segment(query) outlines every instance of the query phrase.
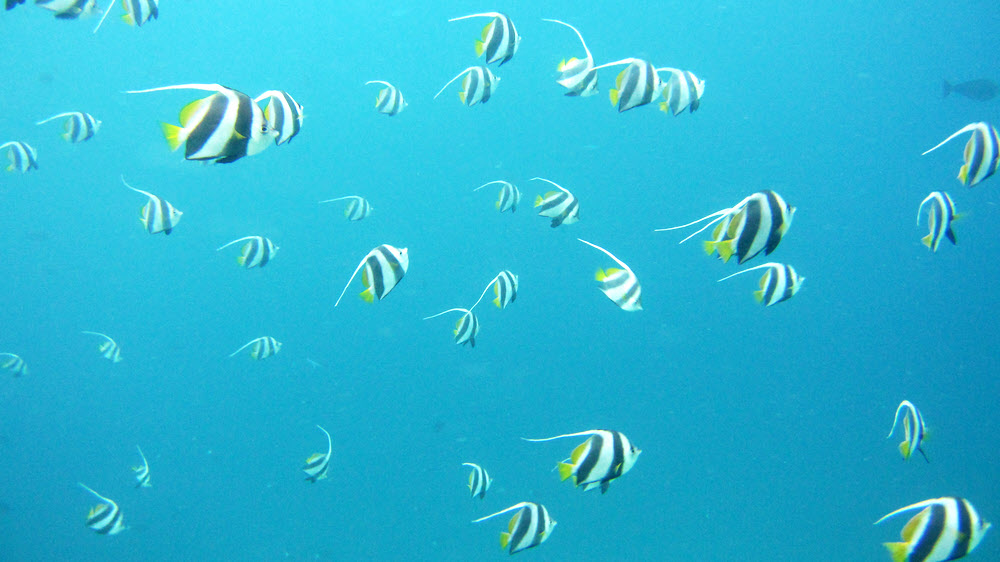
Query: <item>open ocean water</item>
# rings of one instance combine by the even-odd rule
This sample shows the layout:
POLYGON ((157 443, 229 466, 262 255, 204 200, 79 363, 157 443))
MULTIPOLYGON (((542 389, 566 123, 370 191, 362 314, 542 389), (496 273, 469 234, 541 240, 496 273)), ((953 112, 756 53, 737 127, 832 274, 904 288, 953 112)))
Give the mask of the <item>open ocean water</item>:
MULTIPOLYGON (((503 560, 497 540, 510 515, 471 525, 470 521, 525 500, 543 503, 558 524, 544 544, 516 555, 524 560, 884 561, 908 515, 872 526, 881 515, 927 498, 967 497, 987 521, 1000 521, 998 433, 1000 178, 970 188, 956 180, 966 136, 924 157, 920 154, 969 122, 1000 123, 1000 102, 941 95, 940 80, 1000 79, 997 2, 710 2, 633 5, 602 2, 270 2, 163 0, 158 19, 134 28, 120 22, 121 3, 95 36, 96 17, 61 22, 30 2, 0 15, 5 54, 0 92, 0 142, 26 141, 38 150, 39 169, 0 177, 0 350, 24 357, 30 374, 0 378, 0 560, 503 560), (170 151, 159 129, 202 92, 173 91, 128 95, 124 91, 187 83, 220 83, 249 94, 286 89, 305 107, 301 133, 292 141, 230 164, 203 165, 170 151), (706 256, 692 230, 653 232, 707 215, 762 189, 773 189, 798 210, 778 250, 745 263, 790 262, 806 280, 795 298, 766 309, 753 301, 759 272, 716 283, 742 267, 706 256), (601 70, 598 96, 569 99, 555 82, 558 61, 584 53, 573 31, 541 19, 557 18, 577 26, 599 64, 633 56, 692 71, 707 82, 699 111, 672 117, 649 105, 619 114, 607 100, 619 68, 601 70), (521 440, 600 428, 619 430, 643 451, 634 467, 607 490, 583 492, 551 470, 584 438, 532 443, 521 440), (489 19, 447 20, 491 9, 509 14, 523 38, 513 60, 490 69, 502 79, 488 103, 466 108, 456 98, 459 82, 432 100, 446 81, 478 60, 472 45, 489 19), (356 278, 338 308, 333 305, 359 260, 380 243, 408 248, 411 268, 385 301, 365 304, 356 278), (454 345, 455 314, 421 320, 450 307, 468 307, 502 268, 520 275, 517 300, 501 312, 484 298, 476 347, 454 345), (644 311, 625 313, 599 291, 593 273, 614 263, 576 237, 604 246, 629 265, 641 281, 644 311), (937 189, 950 192, 959 213, 956 247, 945 240, 934 254, 919 242, 929 227, 914 223, 920 200, 937 189), (896 406, 906 398, 919 407, 929 428, 924 458, 902 459, 888 434, 896 406), (146 234, 137 218, 146 198, 123 187, 118 176, 171 202, 185 214, 170 236, 146 234), (553 228, 531 208, 535 197, 552 189, 535 175, 570 189, 580 200, 580 222, 553 228), (114 536, 99 536, 83 524, 95 500, 78 481, 117 501, 128 529, 114 536), (244 269, 233 262, 240 248, 214 249, 248 234, 267 236, 281 248, 266 268, 244 269), (59 138, 61 122, 33 123, 64 111, 86 111, 103 122, 94 139, 74 145, 59 138), (376 113, 372 79, 398 85, 410 106, 393 118, 376 113), (327 447, 318 423, 334 437, 328 479, 310 484, 301 470, 306 457, 327 447), (524 195, 516 214, 495 212, 496 186, 472 192, 490 180, 511 180, 524 195), (266 361, 228 354, 258 336, 274 336, 284 347, 266 361), (317 201, 361 194, 375 206, 370 218, 349 223, 341 206, 317 201), (485 499, 469 498, 465 461, 482 464, 495 480, 485 499), (104 360, 85 331, 107 332, 121 345, 122 363, 104 360), (152 488, 134 488, 139 444, 150 463, 152 488)), ((1000 540, 992 530, 968 560, 1000 560, 1000 540)))

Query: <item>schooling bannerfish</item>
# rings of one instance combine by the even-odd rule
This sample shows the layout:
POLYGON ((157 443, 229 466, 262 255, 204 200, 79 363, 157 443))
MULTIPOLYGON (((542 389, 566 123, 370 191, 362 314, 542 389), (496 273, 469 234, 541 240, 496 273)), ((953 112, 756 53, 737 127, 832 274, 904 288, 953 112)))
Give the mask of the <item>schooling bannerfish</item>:
POLYGON ((151 487, 150 472, 149 464, 140 447, 137 444, 137 448, 143 463, 141 466, 131 468, 135 472, 135 476, 137 481, 136 487, 142 487, 146 488, 151 487))
POLYGON ((757 302, 769 306, 782 302, 791 298, 798 292, 805 277, 800 277, 791 265, 771 262, 737 272, 718 280, 718 282, 724 281, 732 277, 754 270, 768 268, 759 283, 760 289, 754 292, 754 296, 757 302))
POLYGON ((498 67, 511 60, 516 53, 521 39, 509 17, 504 14, 496 12, 487 12, 448 19, 452 22, 477 17, 489 17, 494 19, 483 28, 481 39, 476 41, 475 46, 477 57, 485 53, 487 65, 499 61, 498 67))
POLYGON ((65 132, 61 135, 64 140, 73 143, 78 143, 91 139, 98 131, 102 122, 89 114, 81 112, 66 112, 57 114, 43 120, 36 122, 37 126, 62 117, 68 117, 64 124, 65 132))
POLYGON ((87 331, 83 331, 82 334, 94 335, 98 336, 106 340, 98 346, 99 353, 105 358, 115 363, 121 362, 122 360, 119 346, 112 338, 102 333, 87 331))
POLYGON ((13 377, 18 377, 28 374, 28 369, 24 360, 18 355, 11 353, 0 353, 0 369, 4 369, 11 373, 13 377))
MULTIPOLYGON (((158 18, 158 4, 159 0, 121 0, 122 6, 126 13, 122 15, 121 19, 130 26, 140 27, 149 20, 158 18)), ((93 33, 97 33, 104 21, 110 13, 114 5, 117 0, 111 0, 100 21, 93 31, 93 33)))
POLYGON ((902 542, 882 543, 888 550, 894 562, 940 562, 959 559, 967 555, 975 549, 991 525, 982 519, 971 503, 967 499, 956 497, 943 497, 922 501, 896 510, 875 521, 876 525, 886 519, 905 511, 923 508, 919 513, 910 519, 901 532, 902 542))
POLYGON ((516 299, 518 287, 518 276, 508 270, 503 270, 489 282, 479 298, 470 310, 474 309, 479 303, 485 295, 488 290, 493 287, 496 298, 492 301, 499 309, 503 310, 516 299))
POLYGON ((521 193, 515 185, 509 182, 501 180, 494 180, 478 187, 473 190, 474 192, 487 186, 500 183, 501 187, 499 194, 498 199, 495 205, 498 211, 502 213, 508 210, 512 213, 516 212, 517 205, 520 203, 521 193))
POLYGON ((328 442, 328 450, 326 454, 316 453, 307 458, 303 470, 307 475, 305 479, 314 483, 320 480, 327 478, 329 465, 332 453, 332 440, 329 433, 318 424, 316 427, 320 429, 326 435, 328 442))
POLYGON ((496 513, 474 520, 474 524, 514 510, 518 510, 510 520, 507 531, 501 533, 500 539, 501 549, 508 549, 511 555, 526 549, 538 546, 548 539, 557 523, 549 514, 547 510, 543 505, 532 502, 521 502, 496 513))
POLYGON ((163 233, 168 236, 184 214, 177 209, 169 202, 153 194, 130 186, 122 176, 121 180, 126 187, 141 194, 146 195, 149 199, 140 211, 140 221, 149 234, 163 233))
POLYGON ((915 451, 919 451, 928 463, 929 461, 921 446, 926 433, 926 427, 922 416, 918 409, 908 400, 903 400, 897 408, 894 418, 894 423, 887 439, 891 438, 898 423, 901 412, 903 416, 904 439, 899 445, 899 450, 905 461, 908 460, 915 451))
POLYGON ((472 468, 468 481, 468 487, 473 498, 478 497, 481 499, 485 498, 485 495, 492 483, 492 479, 484 468, 474 463, 465 462, 462 466, 467 466, 472 468))
POLYGON ((279 137, 279 132, 269 126, 263 112, 254 100, 242 92, 216 84, 183 84, 126 92, 130 94, 174 90, 199 90, 216 92, 209 96, 189 103, 180 112, 180 126, 161 122, 163 133, 172 151, 177 149, 183 144, 185 148, 185 158, 189 160, 203 160, 218 163, 230 163, 247 156, 256 154, 268 147, 273 139, 279 137))
POLYGON ((536 197, 534 207, 539 209, 538 215, 552 218, 550 227, 555 228, 563 224, 573 224, 579 220, 579 201, 571 192, 552 181, 541 177, 536 177, 531 180, 538 180, 547 182, 556 187, 559 191, 551 191, 536 197))
POLYGON ((1000 91, 1000 86, 992 80, 988 79, 976 79, 952 85, 948 80, 942 80, 942 97, 947 97, 951 92, 955 92, 968 98, 978 101, 988 101, 996 97, 1000 91))
POLYGON ((398 248, 384 243, 370 251, 360 262, 344 288, 335 305, 338 306, 346 291, 359 271, 364 268, 362 283, 365 288, 360 295, 362 299, 369 303, 383 299, 401 280, 407 271, 409 263, 407 248, 398 248))
POLYGON ((937 149, 958 136, 968 132, 972 133, 965 147, 963 158, 965 163, 961 166, 957 177, 964 185, 971 187, 986 179, 995 173, 1000 166, 1000 142, 997 131, 992 125, 983 122, 969 124, 954 133, 937 145, 921 154, 925 155, 937 149))
POLYGON ((82 16, 88 16, 97 10, 96 4, 96 0, 35 0, 36 5, 53 12, 56 19, 76 19, 82 16))
POLYGON ((583 486, 584 492, 599 487, 602 493, 606 493, 611 482, 627 473, 632 467, 642 451, 634 446, 622 432, 607 430, 589 430, 542 439, 521 438, 526 441, 535 442, 542 442, 569 437, 588 436, 590 437, 574 449, 569 459, 560 462, 557 466, 562 480, 573 477, 575 486, 583 486))
POLYGON ((300 132, 302 123, 304 119, 304 109, 288 92, 277 90, 270 90, 261 94, 253 100, 255 104, 265 99, 269 100, 263 113, 266 122, 271 131, 275 133, 275 145, 281 145, 291 141, 300 132))
POLYGON ((87 517, 86 525, 99 534, 110 535, 114 535, 126 529, 123 523, 123 517, 120 509, 117 503, 99 494, 81 482, 80 486, 95 496, 102 502, 91 509, 87 517))
POLYGON ((464 75, 462 89, 459 93, 459 98, 462 103, 470 107, 480 103, 486 103, 498 85, 500 78, 496 76, 485 66, 473 66, 464 70, 449 81, 433 98, 436 99, 453 82, 464 75))
POLYGON ((396 115, 404 109, 408 105, 399 89, 387 82, 379 80, 366 81, 366 85, 375 84, 380 84, 386 86, 379 91, 376 99, 375 106, 376 110, 380 113, 390 116, 396 115))
POLYGON ((629 65, 616 77, 616 86, 608 91, 612 105, 617 105, 620 113, 639 106, 648 104, 661 94, 665 84, 660 80, 657 70, 651 63, 645 60, 636 58, 629 58, 618 61, 604 64, 594 67, 595 71, 602 68, 625 64, 629 65))
POLYGON ((624 269, 611 268, 597 270, 595 279, 600 282, 600 290, 620 308, 626 311, 635 311, 642 310, 641 299, 641 287, 636 276, 629 266, 620 260, 610 252, 602 247, 578 238, 579 241, 602 252, 619 264, 624 269))
POLYGON ((345 196, 318 202, 322 204, 348 199, 349 200, 344 213, 346 218, 351 221, 359 221, 369 216, 373 210, 373 208, 368 200, 360 196, 345 196))
POLYGON ((666 82, 661 93, 665 100, 659 104, 660 110, 675 116, 687 109, 692 113, 700 107, 700 100, 704 92, 705 81, 700 79, 691 72, 672 68, 656 69, 670 72, 671 76, 666 82))
POLYGON ((922 202, 918 210, 917 224, 920 225, 920 217, 925 204, 930 203, 928 211, 928 223, 930 232, 920 241, 935 253, 942 238, 947 238, 953 245, 957 245, 956 237, 951 227, 952 222, 957 218, 954 203, 946 192, 932 192, 922 202))
POLYGON ((26 143, 18 141, 10 141, 0 145, 0 150, 9 147, 8 156, 10 163, 6 170, 10 172, 18 171, 24 174, 32 169, 38 170, 37 155, 37 151, 32 147, 26 143))
POLYGON ((229 355, 229 357, 233 357, 248 347, 253 346, 250 353, 251 358, 257 360, 265 359, 278 353, 282 347, 282 343, 277 341, 274 337, 268 336, 256 338, 247 343, 229 355))
POLYGON ((561 73, 557 83, 567 89, 566 96, 579 96, 584 97, 593 95, 598 92, 598 74, 596 70, 593 57, 579 31, 573 26, 559 20, 543 18, 543 21, 553 22, 567 27, 573 30, 580 40, 586 54, 584 59, 571 58, 562 60, 556 69, 561 73))
POLYGON ((469 309, 459 308, 452 308, 431 316, 423 318, 425 320, 434 318, 450 312, 463 312, 462 316, 457 322, 453 333, 456 344, 463 345, 469 343, 473 349, 476 343, 475 339, 479 329, 479 321, 477 316, 469 309))
POLYGON ((242 266, 248 269, 255 267, 265 267, 275 255, 280 248, 274 244, 270 239, 262 236, 247 236, 232 241, 218 248, 217 251, 221 250, 233 244, 246 240, 249 241, 243 246, 241 255, 237 257, 237 263, 242 266))

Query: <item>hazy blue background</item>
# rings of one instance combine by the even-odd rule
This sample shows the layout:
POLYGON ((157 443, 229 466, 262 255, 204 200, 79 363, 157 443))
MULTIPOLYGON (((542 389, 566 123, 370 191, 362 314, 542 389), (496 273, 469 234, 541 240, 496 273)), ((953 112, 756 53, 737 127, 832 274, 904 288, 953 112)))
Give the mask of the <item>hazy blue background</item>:
MULTIPOLYGON (((926 157, 919 154, 970 121, 1000 122, 1000 103, 940 96, 940 79, 1000 78, 997 3, 825 2, 803 10, 798 2, 670 3, 659 9, 626 9, 609 2, 465 3, 187 2, 163 1, 160 19, 136 29, 119 22, 120 4, 95 37, 96 20, 60 22, 31 4, 0 15, 0 33, 7 47, 0 90, 0 141, 23 140, 37 147, 40 170, 0 176, 0 349, 26 358, 31 376, 0 381, 0 554, 1 559, 503 560, 497 540, 508 516, 472 526, 469 521, 526 499, 544 503, 559 523, 548 543, 518 556, 538 560, 888 561, 881 542, 897 539, 906 516, 872 527, 881 514, 917 501, 951 494, 969 498, 987 520, 1000 521, 997 454, 999 178, 967 190, 956 180, 964 138, 926 157), (215 81, 251 94, 284 88, 306 107, 303 132, 291 143, 229 165, 206 166, 169 151, 158 127, 200 92, 124 95, 123 90, 215 81), (771 258, 792 264, 807 280, 795 299, 764 310, 751 299, 759 275, 714 282, 738 267, 703 256, 698 239, 678 247, 686 233, 651 231, 688 222, 769 187, 798 208, 791 231, 771 258), (649 106, 618 114, 606 99, 616 71, 603 72, 598 97, 567 99, 554 81, 558 60, 583 53, 573 32, 542 17, 576 24, 599 63, 634 56, 693 71, 708 82, 700 111, 673 118, 649 106), (605 494, 580 492, 549 470, 581 440, 531 444, 520 440, 593 428, 622 430, 644 451, 633 469, 605 494), (448 18, 493 8, 510 14, 524 39, 514 60, 493 71, 503 79, 489 103, 468 109, 457 101, 458 84, 431 100, 448 79, 477 61, 472 45, 488 19, 447 23, 448 18), (384 302, 365 305, 356 280, 338 309, 332 306, 359 259, 381 242, 410 248, 410 273, 384 302), (521 275, 518 299, 504 312, 484 302, 477 348, 453 345, 454 315, 422 322, 423 316, 471 303, 503 267, 521 275), (632 266, 642 283, 644 312, 623 313, 597 290, 593 272, 612 263, 577 236, 606 247, 632 266), (927 229, 914 223, 918 204, 933 190, 948 190, 964 218, 954 224, 960 246, 944 242, 934 255, 918 242, 927 229), (924 447, 932 463, 902 460, 886 433, 903 398, 920 407, 933 434, 924 447), (544 176, 572 190, 581 200, 581 222, 553 230, 530 209, 534 196, 550 188, 530 177, 544 176), (172 236, 147 235, 136 218, 145 199, 120 185, 123 172, 131 184, 165 197, 185 214, 172 236), (114 537, 98 536, 83 525, 94 499, 76 485, 79 480, 119 502, 130 529, 114 537), (96 138, 76 146, 59 139, 60 124, 33 125, 54 112, 86 110, 104 122, 96 138), (237 268, 238 249, 214 250, 235 237, 269 236, 282 250, 263 271, 237 268), (329 480, 309 484, 300 469, 307 456, 326 447, 318 422, 335 437, 329 480), (375 78, 399 85, 410 106, 393 119, 374 112, 375 78), (493 207, 497 189, 470 190, 494 178, 514 181, 524 193, 521 211, 500 215, 493 207), (280 355, 262 362, 226 355, 262 334, 285 342, 280 355), (338 205, 317 205, 317 200, 362 194, 376 207, 370 219, 349 224, 338 205), (496 479, 485 501, 469 499, 463 461, 480 462, 496 479), (123 363, 105 361, 81 330, 106 331, 122 345, 123 363), (137 442, 150 458, 153 489, 132 489, 137 442)), ((996 528, 969 559, 1000 560, 996 528)))

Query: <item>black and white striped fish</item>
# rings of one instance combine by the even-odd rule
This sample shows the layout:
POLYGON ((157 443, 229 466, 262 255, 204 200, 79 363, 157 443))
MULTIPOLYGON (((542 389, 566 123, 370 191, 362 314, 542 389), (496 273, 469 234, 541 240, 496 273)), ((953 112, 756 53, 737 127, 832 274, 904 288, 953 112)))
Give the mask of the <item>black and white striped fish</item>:
POLYGON ((271 144, 271 140, 278 137, 279 131, 271 128, 259 106, 247 94, 216 84, 184 84, 127 92, 131 94, 171 90, 185 90, 192 89, 216 92, 208 97, 191 102, 180 111, 180 126, 161 122, 162 131, 172 151, 185 144, 185 159, 211 161, 217 163, 230 163, 247 156, 259 153, 271 144))
POLYGON ((964 163, 959 172, 958 179, 965 185, 971 187, 993 175, 1000 167, 1000 142, 997 131, 992 125, 984 122, 980 122, 967 125, 947 138, 939 144, 923 153, 925 155, 935 150, 956 137, 967 132, 973 133, 966 145, 964 152, 964 163))
POLYGON ((774 191, 767 190, 751 195, 743 206, 730 221, 724 239, 706 244, 706 250, 715 249, 724 263, 731 257, 735 255, 741 264, 763 252, 765 256, 774 251, 791 225, 795 208, 790 206, 774 191))
POLYGON ((53 12, 56 19, 76 19, 82 16, 90 16, 93 12, 97 10, 96 0, 35 0, 36 5, 53 12))
POLYGON ((23 375, 28 375, 28 369, 24 360, 18 355, 11 353, 0 353, 0 368, 9 371, 13 377, 19 377, 23 375))
POLYGON ((369 303, 383 299, 401 280, 407 271, 409 263, 407 248, 397 248, 387 244, 383 244, 370 251, 359 264, 344 288, 335 305, 337 306, 358 272, 364 267, 362 282, 365 289, 360 295, 362 299, 369 303))
MULTIPOLYGON (((122 6, 126 13, 120 17, 127 25, 140 27, 149 20, 158 18, 158 4, 159 0, 121 0, 122 6)), ((100 21, 93 31, 93 33, 97 33, 104 21, 110 13, 114 5, 117 0, 111 0, 100 21)))
POLYGON ((484 27, 480 39, 476 41, 475 46, 477 57, 485 53, 487 65, 499 61, 498 67, 509 61, 516 54, 521 38, 509 17, 504 14, 496 12, 487 12, 448 19, 452 22, 477 17, 492 17, 492 21, 484 27))
POLYGON ((880 518, 875 524, 900 513, 915 509, 922 509, 919 513, 910 519, 901 532, 902 542, 882 543, 888 550, 894 562, 940 562, 962 558, 972 552, 978 545, 991 525, 982 519, 972 504, 967 499, 956 497, 943 497, 923 501, 898 509, 880 518))
POLYGON ((915 451, 919 451, 928 463, 929 461, 921 446, 926 433, 926 428, 923 417, 917 408, 907 400, 903 400, 897 408, 894 418, 894 423, 887 439, 891 438, 896 428, 902 412, 903 416, 904 439, 898 446, 900 453, 905 460, 909 459, 915 451))
POLYGON ((563 224, 573 224, 579 220, 579 203, 577 198, 570 192, 556 183, 544 178, 536 177, 531 180, 539 180, 547 182, 558 188, 559 191, 549 191, 544 196, 540 195, 536 197, 534 207, 539 209, 538 215, 552 218, 550 227, 555 228, 563 224))
POLYGON ((490 98, 493 92, 499 84, 500 78, 496 76, 485 66, 474 66, 464 70, 449 81, 434 97, 435 99, 453 82, 464 75, 462 89, 459 93, 459 98, 461 102, 470 107, 480 103, 486 103, 490 98))
POLYGON ((498 211, 502 213, 508 210, 512 212, 516 212, 517 205, 520 203, 521 193, 515 185, 509 182, 501 180, 494 180, 478 187, 473 190, 474 192, 487 186, 494 184, 501 184, 501 188, 499 194, 498 199, 495 205, 498 211))
POLYGON ((248 242, 242 247, 241 255, 237 257, 237 263, 242 266, 248 269, 255 267, 265 267, 275 255, 280 248, 274 244, 270 239, 262 236, 247 236, 232 241, 218 248, 217 251, 221 250, 233 244, 246 240, 248 242))
POLYGON ((629 65, 616 77, 616 87, 609 90, 611 103, 618 106, 618 111, 623 112, 636 107, 650 103, 661 94, 664 84, 660 79, 657 71, 651 63, 645 60, 636 58, 628 58, 616 62, 608 63, 594 67, 594 70, 612 66, 625 64, 629 65))
POLYGON ((662 93, 665 100, 659 104, 660 111, 671 113, 675 116, 687 109, 692 113, 699 108, 701 98, 704 92, 705 82, 689 71, 670 68, 656 70, 670 72, 671 76, 665 83, 662 93))
POLYGON ((522 439, 533 442, 543 442, 562 438, 588 435, 591 436, 572 451, 570 458, 557 465, 562 481, 573 476, 575 486, 583 486, 584 492, 598 487, 605 494, 611 482, 627 473, 632 467, 642 451, 636 448, 622 432, 606 430, 589 430, 581 432, 540 439, 522 439))
POLYGON ((573 30, 580 40, 586 54, 584 60, 573 57, 561 61, 557 68, 560 73, 557 83, 567 89, 566 96, 590 96, 598 93, 598 75, 594 64, 594 60, 580 32, 573 26, 559 20, 542 18, 543 20, 563 25, 573 30))
POLYGON ((472 523, 477 523, 514 510, 518 510, 510 520, 507 531, 501 533, 500 538, 501 550, 508 549, 511 555, 526 549, 538 546, 547 540, 550 536, 557 523, 549 514, 547 510, 543 505, 532 502, 521 502, 498 512, 475 520, 472 523))
POLYGON ((132 187, 121 177, 123 184, 130 189, 147 196, 149 200, 140 210, 140 221, 149 234, 154 234, 162 232, 168 236, 179 222, 183 214, 169 202, 157 196, 143 190, 132 187))
POLYGON ((475 308, 485 295, 488 290, 492 287, 496 296, 493 300, 493 304, 502 310, 516 299, 518 287, 518 276, 508 270, 503 270, 489 282, 479 298, 470 310, 475 308))
POLYGON ((0 146, 0 150, 9 147, 8 154, 8 158, 10 163, 6 169, 9 172, 17 171, 22 173, 26 173, 32 169, 38 169, 37 156, 37 151, 32 147, 26 143, 18 141, 9 141, 0 146))
POLYGON ((109 535, 114 535, 126 529, 123 523, 123 516, 119 507, 115 502, 99 494, 81 482, 80 486, 98 498, 101 503, 91 509, 87 517, 86 524, 89 528, 100 534, 109 535))
POLYGON ((300 131, 304 116, 304 109, 287 91, 271 90, 265 92, 254 99, 255 104, 264 99, 268 100, 263 113, 265 121, 270 129, 275 132, 275 144, 280 145, 291 141, 300 131))
POLYGON ((147 488, 152 486, 151 482, 150 469, 148 462, 140 447, 137 444, 137 449, 142 459, 142 466, 132 467, 137 481, 136 487, 142 487, 147 488))
POLYGON ((344 212, 346 218, 351 221, 359 221, 369 216, 373 210, 373 208, 369 201, 362 197, 352 195, 321 201, 318 203, 322 204, 344 200, 349 200, 344 212))
POLYGON ((307 475, 305 479, 314 483, 320 480, 327 478, 329 465, 332 453, 332 440, 329 433, 318 424, 316 427, 320 429, 326 435, 328 442, 328 450, 326 454, 319 453, 315 453, 308 457, 304 466, 302 469, 307 475))
POLYGON ((89 114, 81 112, 67 112, 58 114, 37 122, 37 126, 62 117, 68 117, 64 124, 65 132, 60 136, 67 141, 73 143, 79 143, 90 139, 98 132, 101 122, 89 114))
POLYGON ((375 107, 378 112, 389 116, 393 116, 399 113, 408 105, 399 89, 387 82, 379 80, 366 81, 366 85, 375 84, 381 84, 386 86, 379 91, 376 99, 375 107))
POLYGON ((601 283, 600 290, 620 308, 626 311, 635 311, 642 310, 641 299, 641 287, 635 274, 627 265, 607 250, 602 247, 578 238, 578 240, 604 253, 620 265, 623 269, 612 268, 606 269, 598 269, 594 278, 601 283))
POLYGON ((252 346, 250 356, 252 359, 259 360, 265 359, 278 353, 282 347, 282 343, 270 336, 256 338, 247 343, 229 355, 229 357, 233 357, 248 347, 252 346))
POLYGON ((760 289, 754 292, 754 296, 757 302, 769 306, 788 300, 798 292, 805 277, 800 277, 791 265, 771 262, 745 269, 718 280, 718 282, 724 281, 732 277, 758 269, 767 268, 767 270, 760 280, 760 289))
POLYGON ((98 336, 106 340, 98 346, 99 353, 105 358, 111 360, 114 364, 122 361, 119 345, 110 337, 105 334, 91 331, 83 331, 82 334, 94 335, 98 336))
POLYGON ((437 314, 423 318, 425 320, 437 317, 450 312, 463 312, 462 316, 457 322, 453 332, 455 343, 461 345, 468 343, 474 348, 476 342, 475 338, 479 331, 480 326, 478 318, 470 309, 458 308, 452 308, 437 314))
POLYGON ((478 497, 481 499, 485 498, 485 495, 492 483, 492 479, 489 475, 486 470, 477 464, 465 462, 462 466, 467 466, 472 468, 468 481, 468 487, 472 497, 478 497))
POLYGON ((929 233, 921 239, 922 243, 935 253, 942 238, 947 238, 953 245, 957 244, 956 238, 951 226, 952 221, 957 217, 954 204, 949 195, 944 192, 932 192, 922 202, 918 210, 917 223, 919 227, 921 213, 925 204, 930 203, 928 214, 929 233))

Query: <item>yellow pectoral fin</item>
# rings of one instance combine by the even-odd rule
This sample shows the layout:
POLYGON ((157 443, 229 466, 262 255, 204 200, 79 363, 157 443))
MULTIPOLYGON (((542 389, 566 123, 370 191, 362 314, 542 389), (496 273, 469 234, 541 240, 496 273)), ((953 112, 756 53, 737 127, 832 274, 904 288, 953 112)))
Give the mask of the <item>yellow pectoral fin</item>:
POLYGON ((543 198, 541 195, 537 195, 535 200, 534 203, 534 207, 536 207, 540 206, 543 202, 543 198))
POLYGON ((460 101, 464 104, 465 102, 466 104, 466 93, 465 91, 461 91, 458 93, 460 101))
POLYGON ((732 239, 720 242, 716 246, 717 251, 725 264, 730 259, 734 253, 734 245, 732 239))
POLYGON ((619 89, 610 89, 609 94, 610 100, 612 105, 617 105, 619 101, 619 89))
POLYGON ((180 134, 183 130, 182 128, 165 122, 161 122, 161 126, 164 136, 170 147, 171 151, 177 150, 180 146, 182 142, 180 138, 180 134))
POLYGON ((762 290, 758 290, 753 293, 756 302, 760 303, 763 301, 764 295, 764 291, 762 290))
POLYGON ((477 56, 481 56, 485 50, 485 45, 481 40, 477 40, 475 44, 475 48, 477 56))
POLYGON ((187 104, 180 112, 180 122, 182 126, 187 126, 195 113, 200 109, 203 103, 207 103, 205 99, 198 99, 187 104))
POLYGON ((893 562, 905 562, 908 555, 908 543, 883 543, 889 552, 893 562))
POLYGON ((365 290, 360 293, 360 297, 367 303, 374 303, 374 287, 365 290))
POLYGON ((704 251, 708 255, 713 254, 716 250, 716 242, 709 240, 703 242, 704 251))
POLYGON ((932 236, 930 233, 921 239, 921 241, 926 247, 931 248, 932 242, 932 236))
POLYGON ((568 463, 560 462, 557 467, 559 472, 561 481, 563 481, 570 477, 573 473, 575 469, 574 465, 568 463))
POLYGON ((122 21, 131 26, 135 26, 135 21, 131 14, 127 13, 122 16, 121 17, 122 21))
POLYGON ((969 168, 968 164, 964 164, 960 169, 959 173, 957 177, 964 184, 968 183, 967 182, 969 168))
POLYGON ((501 550, 506 549, 509 543, 510 533, 506 532, 501 532, 500 538, 501 550))
POLYGON ((910 451, 909 443, 908 441, 904 441, 899 444, 899 450, 904 459, 909 459, 911 455, 912 451, 910 451))
POLYGON ((602 282, 606 279, 608 275, 607 274, 604 270, 600 269, 599 268, 595 274, 595 280, 602 282))

